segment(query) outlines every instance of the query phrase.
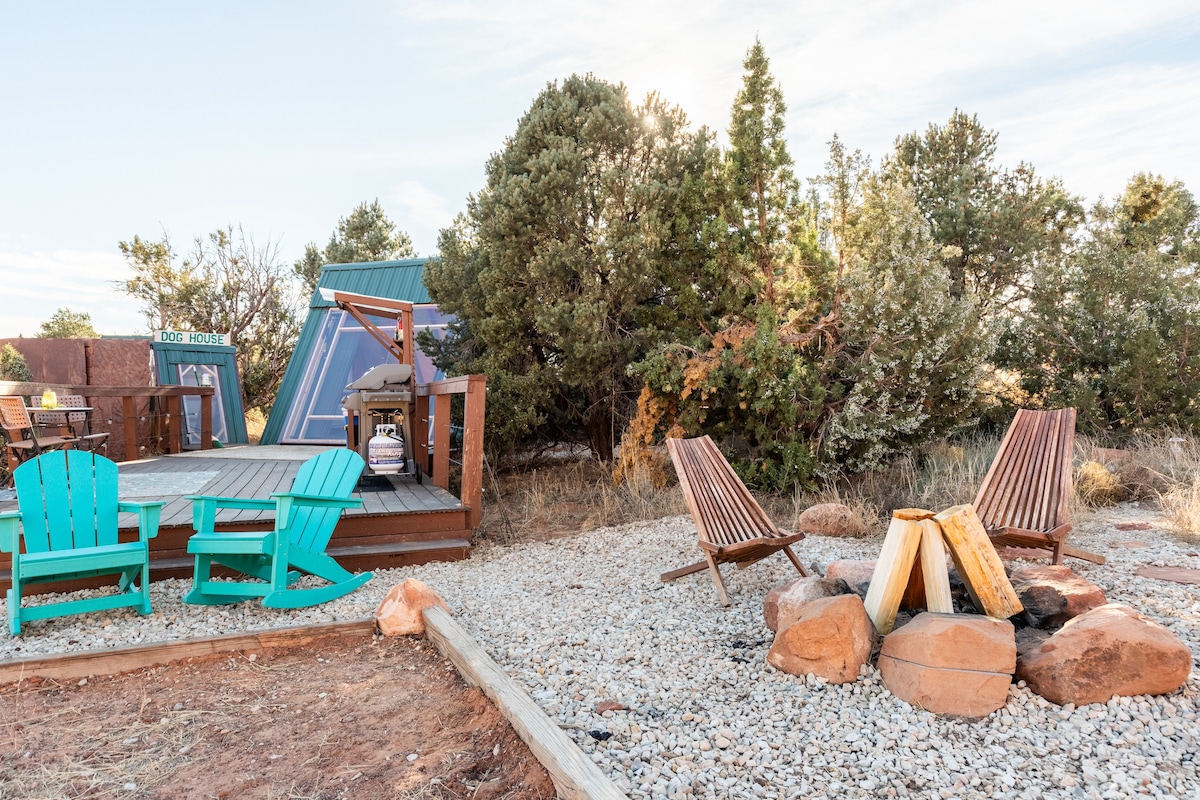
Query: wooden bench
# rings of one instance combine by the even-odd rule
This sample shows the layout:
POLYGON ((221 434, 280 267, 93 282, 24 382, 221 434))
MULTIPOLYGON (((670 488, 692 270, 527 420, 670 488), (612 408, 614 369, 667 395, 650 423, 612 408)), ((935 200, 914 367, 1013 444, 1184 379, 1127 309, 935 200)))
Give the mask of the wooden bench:
POLYGON ((704 551, 705 561, 663 573, 660 578, 664 583, 708 568, 714 582, 721 604, 727 607, 731 603, 718 566, 722 563, 736 563, 739 568, 744 568, 780 550, 784 552, 802 576, 808 574, 789 545, 804 538, 804 533, 787 533, 778 529, 765 513, 709 437, 703 436, 692 439, 667 439, 667 446, 698 533, 698 545, 704 551))
POLYGON ((1005 436, 973 504, 994 545, 1036 548, 1051 551, 1053 564, 1060 564, 1067 555, 1103 565, 1103 556, 1070 546, 1064 541, 1072 526, 1069 520, 1076 413, 1074 407, 1045 411, 1019 410, 1005 436))

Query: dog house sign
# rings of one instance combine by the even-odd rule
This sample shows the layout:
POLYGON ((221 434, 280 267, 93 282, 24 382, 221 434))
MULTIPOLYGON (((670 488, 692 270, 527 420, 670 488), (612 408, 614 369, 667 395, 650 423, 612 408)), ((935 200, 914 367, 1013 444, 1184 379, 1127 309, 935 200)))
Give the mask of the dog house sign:
POLYGON ((230 335, 226 333, 220 333, 162 330, 154 331, 153 341, 157 343, 173 344, 230 346, 230 335))

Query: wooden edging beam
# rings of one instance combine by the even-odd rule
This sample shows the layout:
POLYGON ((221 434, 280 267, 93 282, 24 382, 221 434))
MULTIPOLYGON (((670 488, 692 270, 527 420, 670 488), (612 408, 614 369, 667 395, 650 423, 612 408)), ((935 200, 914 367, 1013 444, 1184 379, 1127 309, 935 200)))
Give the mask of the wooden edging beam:
POLYGON ((455 666, 468 684, 478 686, 495 705, 550 774, 559 796, 565 800, 618 800, 626 797, 583 752, 490 657, 458 623, 444 609, 434 606, 423 611, 427 637, 455 666))
POLYGON ((240 650, 254 650, 302 644, 329 636, 369 636, 375 631, 376 621, 372 619, 201 638, 49 656, 33 656, 0 663, 0 684, 36 677, 59 679, 72 679, 119 673, 187 658, 217 655, 240 650))

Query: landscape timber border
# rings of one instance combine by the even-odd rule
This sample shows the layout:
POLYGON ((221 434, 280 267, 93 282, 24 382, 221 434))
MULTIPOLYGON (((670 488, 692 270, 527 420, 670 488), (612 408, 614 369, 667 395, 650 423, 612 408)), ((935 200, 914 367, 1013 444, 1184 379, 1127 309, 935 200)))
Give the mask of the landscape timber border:
MULTIPOLYGON (((440 607, 425 609, 426 636, 457 669, 467 685, 479 687, 505 717, 551 777, 559 797, 565 800, 618 800, 626 797, 541 709, 523 689, 495 663, 462 626, 440 607)), ((378 630, 374 618, 359 620, 225 635, 48 656, 32 656, 0 662, 0 685, 35 677, 59 680, 71 680, 125 672, 188 658, 218 656, 239 651, 301 645, 328 637, 369 637, 378 630)))

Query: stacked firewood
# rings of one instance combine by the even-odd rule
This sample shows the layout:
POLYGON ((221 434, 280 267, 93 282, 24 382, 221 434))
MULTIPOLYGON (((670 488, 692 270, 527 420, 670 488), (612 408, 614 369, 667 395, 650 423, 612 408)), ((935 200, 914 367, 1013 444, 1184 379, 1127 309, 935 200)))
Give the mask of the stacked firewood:
POLYGON ((864 601, 867 612, 880 635, 892 631, 899 607, 924 608, 932 612, 953 613, 946 555, 948 551, 976 608, 982 613, 997 619, 1006 619, 1022 611, 1023 607, 1007 577, 1004 567, 972 505, 958 505, 937 513, 921 509, 900 509, 894 513, 864 601))

